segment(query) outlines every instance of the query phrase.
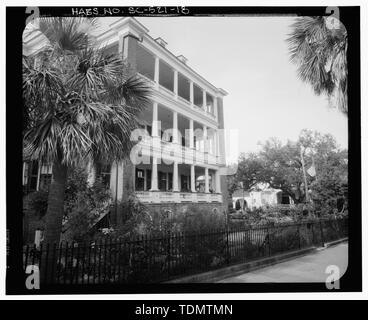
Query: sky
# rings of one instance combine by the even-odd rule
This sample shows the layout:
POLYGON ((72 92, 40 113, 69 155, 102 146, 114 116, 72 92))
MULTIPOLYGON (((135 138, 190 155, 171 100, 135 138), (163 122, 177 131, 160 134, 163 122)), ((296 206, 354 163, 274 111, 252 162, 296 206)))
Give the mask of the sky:
MULTIPOLYGON (((150 30, 149 34, 154 38, 161 37, 168 43, 167 48, 176 55, 184 55, 188 60, 187 64, 214 85, 227 91, 229 95, 224 98, 225 129, 238 131, 238 152, 253 152, 259 150, 259 142, 263 142, 271 137, 276 137, 284 142, 297 139, 300 131, 304 128, 332 134, 342 148, 347 148, 347 117, 335 109, 330 109, 326 96, 316 96, 309 85, 298 79, 295 65, 290 62, 286 40, 291 30, 290 25, 294 22, 294 17, 150 17, 138 17, 137 19, 150 30)), ((108 18, 108 24, 113 21, 108 18)))

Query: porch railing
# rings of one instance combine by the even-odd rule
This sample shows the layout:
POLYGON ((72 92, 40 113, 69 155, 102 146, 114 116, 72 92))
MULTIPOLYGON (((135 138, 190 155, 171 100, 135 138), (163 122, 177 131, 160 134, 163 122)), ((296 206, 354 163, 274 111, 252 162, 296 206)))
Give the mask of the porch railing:
POLYGON ((154 191, 135 191, 136 194, 139 200, 145 203, 169 203, 192 202, 208 202, 206 203, 215 202, 222 203, 222 195, 218 193, 203 193, 181 192, 154 191))

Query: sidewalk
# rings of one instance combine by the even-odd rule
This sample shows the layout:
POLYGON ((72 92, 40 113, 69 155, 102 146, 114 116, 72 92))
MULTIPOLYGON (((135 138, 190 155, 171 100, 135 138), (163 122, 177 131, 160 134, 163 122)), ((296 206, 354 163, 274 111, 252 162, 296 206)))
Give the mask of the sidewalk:
POLYGON ((325 272, 327 266, 332 265, 338 266, 340 270, 340 277, 345 273, 348 263, 348 243, 344 242, 335 246, 329 247, 307 255, 250 272, 237 276, 224 279, 218 282, 221 283, 254 283, 277 282, 285 283, 286 282, 325 282, 327 275, 325 272))

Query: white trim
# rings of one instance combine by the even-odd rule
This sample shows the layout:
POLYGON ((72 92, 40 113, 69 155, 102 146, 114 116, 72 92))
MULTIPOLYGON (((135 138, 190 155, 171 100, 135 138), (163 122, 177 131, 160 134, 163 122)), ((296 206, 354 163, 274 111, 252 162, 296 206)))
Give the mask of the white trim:
POLYGON ((204 90, 207 91, 213 95, 219 97, 226 96, 227 92, 224 90, 215 86, 192 69, 188 65, 184 64, 181 60, 167 49, 168 48, 163 47, 148 34, 149 30, 140 23, 135 18, 129 17, 125 17, 110 25, 110 29, 99 35, 97 41, 101 43, 104 41, 112 41, 108 38, 113 36, 113 31, 120 33, 125 32, 127 29, 137 36, 139 37, 143 37, 143 42, 139 44, 156 56, 169 64, 171 68, 175 69, 190 80, 194 81, 199 86, 204 90), (118 28, 126 28, 123 30, 118 30, 118 28))

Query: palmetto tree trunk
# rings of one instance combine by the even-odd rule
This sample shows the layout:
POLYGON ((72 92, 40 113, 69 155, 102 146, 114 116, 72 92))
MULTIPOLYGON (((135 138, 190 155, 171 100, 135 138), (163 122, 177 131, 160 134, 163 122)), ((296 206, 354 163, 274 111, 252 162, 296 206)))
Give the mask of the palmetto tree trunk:
POLYGON ((54 161, 52 169, 52 180, 50 186, 48 198, 48 206, 46 216, 46 227, 44 239, 44 243, 55 244, 53 243, 59 244, 61 231, 62 227, 62 222, 64 210, 64 200, 65 190, 67 179, 67 165, 61 164, 60 160, 56 160, 58 161, 54 161))
POLYGON ((49 190, 48 201, 48 206, 46 216, 46 220, 44 240, 44 252, 42 253, 41 270, 41 282, 43 283, 52 281, 52 278, 56 271, 56 258, 55 252, 52 252, 54 244, 59 245, 62 228, 62 222, 64 211, 64 202, 65 190, 67 179, 67 166, 63 164, 58 160, 53 162, 52 171, 52 179, 49 190), (45 252, 47 248, 48 253, 45 252))

